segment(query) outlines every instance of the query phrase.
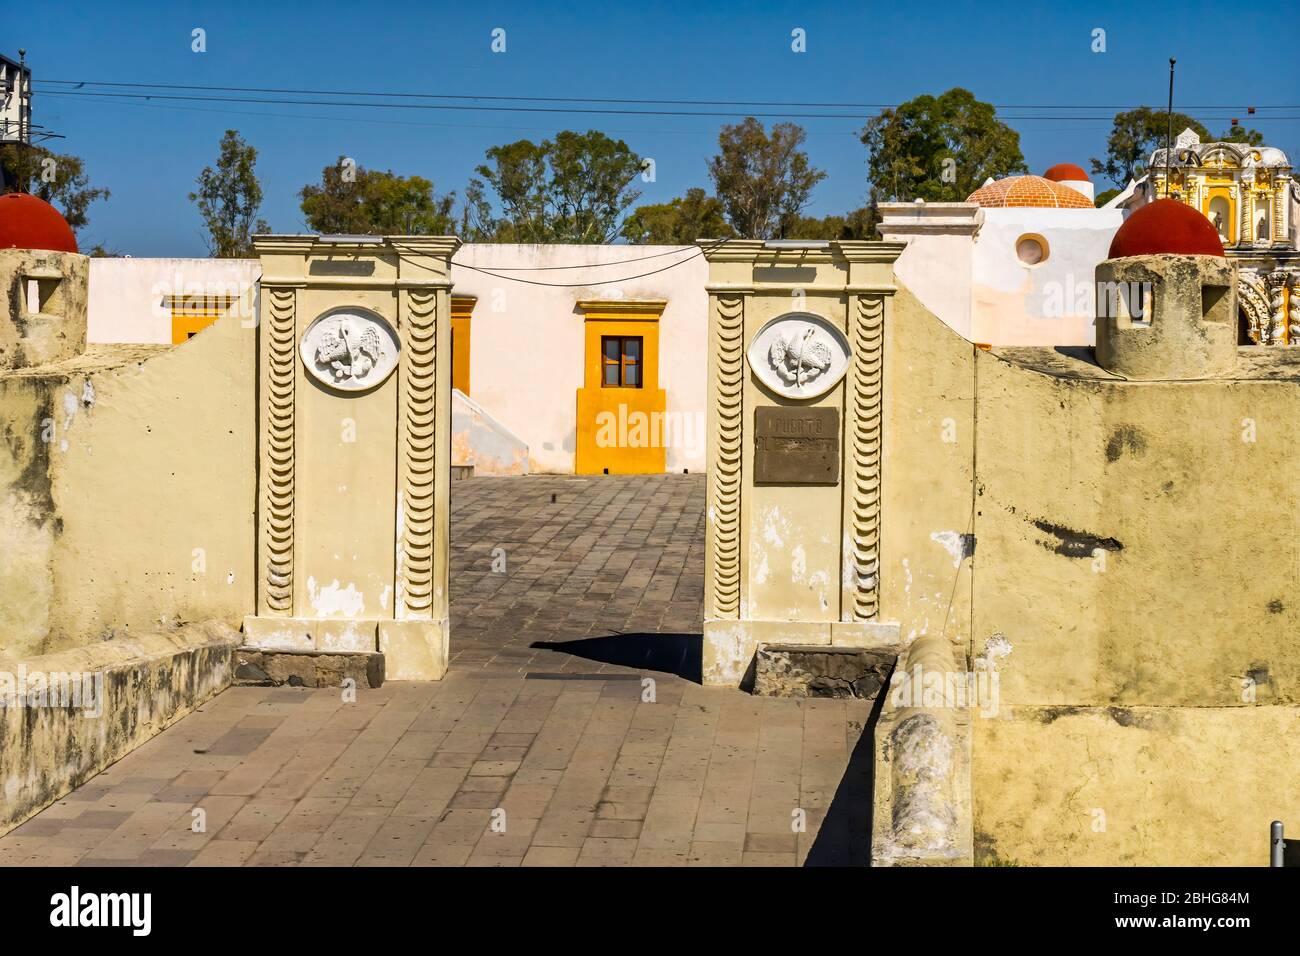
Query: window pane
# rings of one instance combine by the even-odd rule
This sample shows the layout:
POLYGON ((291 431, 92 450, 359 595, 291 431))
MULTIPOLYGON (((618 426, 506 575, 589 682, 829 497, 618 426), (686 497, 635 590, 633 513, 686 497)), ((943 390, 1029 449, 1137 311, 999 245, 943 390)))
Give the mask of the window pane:
POLYGON ((625 385, 629 387, 640 387, 641 382, 640 377, 640 366, 635 364, 628 364, 624 366, 625 385))
POLYGON ((604 386, 619 386, 619 364, 604 364, 603 379, 604 386))
POLYGON ((628 359, 632 361, 640 361, 642 340, 640 337, 629 337, 624 340, 624 350, 628 359))
POLYGON ((607 361, 619 362, 620 356, 620 339, 617 337, 602 337, 602 349, 604 357, 607 361))

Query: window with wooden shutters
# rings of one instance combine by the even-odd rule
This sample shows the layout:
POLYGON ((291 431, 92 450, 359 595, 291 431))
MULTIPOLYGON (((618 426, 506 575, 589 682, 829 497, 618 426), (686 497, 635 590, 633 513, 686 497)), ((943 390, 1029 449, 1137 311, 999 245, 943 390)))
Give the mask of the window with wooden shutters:
POLYGON ((618 387, 641 388, 643 383, 642 368, 643 359, 642 336, 603 336, 601 340, 602 350, 602 379, 601 383, 603 387, 618 387))

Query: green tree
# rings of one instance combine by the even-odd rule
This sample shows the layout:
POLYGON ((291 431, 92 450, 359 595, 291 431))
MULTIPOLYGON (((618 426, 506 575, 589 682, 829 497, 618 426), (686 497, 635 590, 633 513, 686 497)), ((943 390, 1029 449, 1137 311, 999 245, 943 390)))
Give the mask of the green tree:
POLYGON ((83 159, 75 156, 57 154, 38 146, 23 146, 16 144, 8 144, 0 148, 0 179, 3 183, 3 192, 28 192, 57 207, 74 232, 88 225, 88 210, 91 202, 111 196, 108 189, 90 186, 83 159))
POLYGON ((741 124, 723 126, 719 135, 719 153, 709 160, 709 172, 726 218, 739 237, 754 239, 782 238, 793 227, 810 198, 813 188, 826 177, 826 173, 812 166, 802 147, 807 135, 801 126, 790 123, 775 124, 769 134, 757 119, 748 116, 741 124))
POLYGON ((1110 188, 1096 194, 1094 202, 1097 208, 1101 208, 1123 190, 1116 188, 1110 188))
POLYGON ((693 243, 700 238, 732 238, 735 233, 725 218, 722 203, 716 197, 708 196, 703 188, 695 187, 687 190, 685 197, 678 197, 665 204, 651 204, 638 207, 624 222, 621 233, 630 243, 679 245, 693 243))
MULTIPOLYGON (((1114 183, 1122 189, 1131 180, 1139 178, 1145 173, 1145 165, 1153 151, 1164 146, 1169 126, 1169 118, 1167 112, 1146 107, 1139 107, 1133 110, 1118 113, 1114 118, 1112 131, 1107 139, 1107 153, 1104 161, 1096 158, 1091 161, 1093 174, 1105 174, 1114 183)), ((1211 138, 1207 129, 1192 117, 1179 113, 1172 113, 1172 135, 1177 136, 1182 130, 1190 128, 1205 142, 1211 138)))
POLYGON ((247 258, 253 254, 251 239, 252 233, 268 231, 267 224, 256 217, 262 200, 262 190, 255 172, 257 150, 246 143, 236 130, 227 130, 220 142, 218 159, 215 167, 205 167, 196 179, 198 190, 189 194, 189 199, 197 204, 206 230, 205 240, 212 255, 218 258, 247 258))
POLYGON ((873 206, 867 205, 843 215, 829 215, 820 219, 809 217, 800 217, 788 232, 786 238, 800 239, 853 240, 879 239, 876 227, 879 221, 877 211, 873 206))
POLYGON ((1016 131, 998 119, 993 105, 977 100, 971 92, 955 87, 937 96, 923 95, 886 111, 869 121, 860 136, 868 151, 871 207, 883 201, 962 201, 988 179, 1027 171, 1016 131))
POLYGON ((1260 131, 1239 125, 1232 125, 1215 141, 1235 143, 1254 146, 1265 145, 1265 138, 1260 131))
POLYGON ((415 175, 404 177, 389 171, 370 170, 357 166, 344 156, 337 163, 323 168, 320 184, 306 184, 299 192, 301 208, 309 228, 319 233, 367 235, 445 235, 454 231, 453 207, 455 194, 437 195, 431 181, 415 175))
POLYGON ((1219 137, 1213 137, 1205 126, 1191 116, 1176 112, 1171 115, 1163 110, 1146 107, 1139 107, 1133 110, 1118 113, 1114 118, 1112 130, 1107 141, 1107 154, 1104 160, 1094 158, 1091 162, 1093 174, 1105 174, 1113 183, 1122 188, 1131 180, 1139 178, 1146 173, 1146 164, 1153 152, 1164 147, 1170 128, 1174 137, 1189 128, 1204 142, 1230 142, 1261 146, 1265 139, 1259 131, 1238 125, 1232 126, 1219 137))
POLYGON ((582 133, 566 130, 539 144, 524 139, 487 150, 487 163, 479 166, 466 191, 466 207, 462 223, 463 234, 476 241, 607 243, 618 237, 624 214, 642 193, 631 185, 646 165, 622 140, 614 140, 595 130, 582 133))

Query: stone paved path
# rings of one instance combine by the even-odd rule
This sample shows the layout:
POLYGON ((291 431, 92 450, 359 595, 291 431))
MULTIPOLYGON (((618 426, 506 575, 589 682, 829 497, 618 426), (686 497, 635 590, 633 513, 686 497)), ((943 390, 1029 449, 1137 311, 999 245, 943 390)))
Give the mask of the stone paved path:
POLYGON ((444 682, 365 689, 349 704, 336 689, 232 688, 0 840, 0 865, 731 865, 866 864, 870 774, 865 702, 778 700, 698 685, 705 485, 702 476, 639 477, 475 479, 455 483, 453 495, 453 664, 444 682))

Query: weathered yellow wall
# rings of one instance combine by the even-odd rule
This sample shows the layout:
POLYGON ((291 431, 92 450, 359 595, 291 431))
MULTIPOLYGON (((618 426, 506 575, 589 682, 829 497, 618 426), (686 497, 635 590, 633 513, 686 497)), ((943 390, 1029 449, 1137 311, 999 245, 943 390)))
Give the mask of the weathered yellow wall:
POLYGON ((1258 699, 1294 703, 1300 696, 1300 659, 1294 641, 1300 610, 1293 591, 1300 558, 1300 513, 1293 487, 1300 457, 1294 429, 1300 398, 1295 381, 1127 383, 1056 378, 1013 365, 991 354, 979 355, 979 493, 976 637, 1002 633, 1013 647, 1000 666, 1003 695, 1012 703, 1240 705, 1244 680, 1251 672, 1262 679, 1258 699))
POLYGON ((13 657, 47 653, 159 626, 160 621, 220 620, 236 625, 253 606, 254 411, 255 375, 254 330, 223 319, 182 346, 162 351, 145 347, 99 350, 61 364, 0 374, 0 418, 5 439, 0 458, 0 539, 5 545, 0 572, 0 651, 13 657))
POLYGON ((901 290, 887 344, 882 619, 898 619, 905 641, 943 628, 967 668, 995 667, 998 680, 996 706, 970 713, 975 862, 1038 864, 1264 864, 1269 821, 1300 818, 1294 768, 1300 757, 1300 657, 1294 649, 1300 609, 1293 597, 1300 563, 1300 510, 1291 487, 1300 464, 1294 426, 1300 407, 1294 363, 1244 354, 1234 381, 1126 383, 1079 359, 1049 350, 981 351, 960 340, 901 290), (973 559, 944 552, 935 534, 974 531, 973 559), (951 418, 956 441, 942 441, 943 419, 951 418))
POLYGON ((1225 708, 1158 706, 1135 708, 1025 708, 993 720, 972 716, 973 748, 972 773, 976 865, 1268 865, 1269 822, 1300 820, 1295 768, 1300 765, 1300 712, 1293 705, 1225 708))
POLYGON ((882 526, 881 620, 901 622, 901 639, 906 643, 924 635, 944 633, 964 650, 970 638, 971 562, 962 558, 962 536, 972 532, 972 477, 974 436, 974 346, 950 330, 901 286, 894 302, 894 322, 886 324, 885 390, 882 480, 882 526))
POLYGON ((44 422, 53 422, 56 384, 28 377, 16 378, 0 373, 0 478, 0 635, 0 649, 20 654, 35 653, 43 646, 49 627, 53 586, 50 568, 56 525, 51 509, 48 461, 51 446, 44 436, 44 422))
POLYGON ((0 834, 7 832, 207 701, 231 684, 233 650, 240 642, 238 630, 218 621, 166 628, 23 660, 20 670, 0 652, 0 816, 0 834))

